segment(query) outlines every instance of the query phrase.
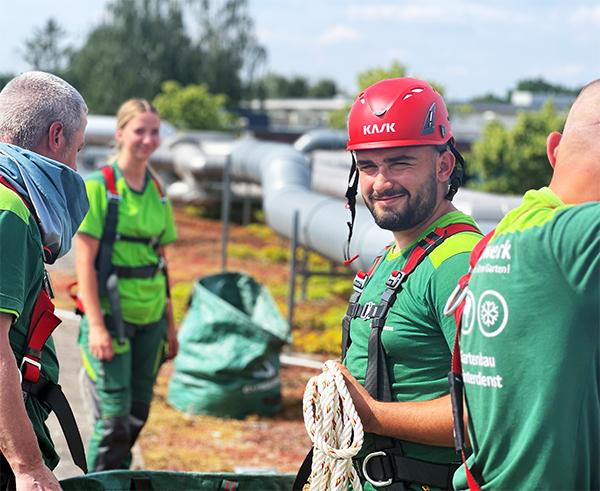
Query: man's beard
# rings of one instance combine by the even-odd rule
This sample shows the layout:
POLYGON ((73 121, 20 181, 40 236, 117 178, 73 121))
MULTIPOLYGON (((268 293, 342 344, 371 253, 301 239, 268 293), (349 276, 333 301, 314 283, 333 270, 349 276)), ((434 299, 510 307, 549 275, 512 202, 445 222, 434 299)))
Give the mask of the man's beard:
POLYGON ((374 218, 377 225, 381 228, 394 232, 408 230, 413 228, 425 221, 432 215, 437 203, 437 181, 433 172, 429 179, 418 189, 414 193, 410 193, 402 186, 398 186, 380 194, 370 193, 365 201, 367 206, 374 218), (375 208, 374 195, 378 198, 405 195, 404 202, 398 205, 400 209, 391 209, 384 211, 375 208))

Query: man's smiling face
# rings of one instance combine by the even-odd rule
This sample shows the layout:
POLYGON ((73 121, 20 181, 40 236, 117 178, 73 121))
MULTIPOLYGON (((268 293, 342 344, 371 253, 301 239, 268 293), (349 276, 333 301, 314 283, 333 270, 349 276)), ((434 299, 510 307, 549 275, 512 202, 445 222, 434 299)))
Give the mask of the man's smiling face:
POLYGON ((397 147, 385 149, 365 150, 356 151, 356 155, 361 193, 366 204, 379 227, 396 232, 411 229, 426 221, 431 215, 437 204, 438 195, 437 162, 441 155, 434 146, 414 146, 412 147, 397 147))

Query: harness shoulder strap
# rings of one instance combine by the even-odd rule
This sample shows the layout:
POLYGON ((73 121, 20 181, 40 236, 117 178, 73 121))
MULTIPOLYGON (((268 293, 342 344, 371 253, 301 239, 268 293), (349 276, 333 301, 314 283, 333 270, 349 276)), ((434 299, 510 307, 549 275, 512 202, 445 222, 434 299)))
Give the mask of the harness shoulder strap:
POLYGON ((438 227, 417 243, 400 271, 394 269, 386 282, 386 289, 382 295, 380 303, 372 309, 371 331, 368 343, 368 355, 367 370, 365 376, 365 387, 370 394, 378 400, 391 401, 391 386, 387 367, 386 356, 381 340, 381 334, 389 311, 408 278, 428 255, 447 238, 462 232, 468 232, 481 233, 478 228, 468 223, 454 223, 444 227, 438 227))
POLYGON ((360 308, 359 302, 362 291, 366 283, 385 254, 392 247, 388 245, 384 249, 375 259, 370 269, 366 272, 362 271, 358 271, 353 281, 353 287, 354 291, 349 300, 349 304, 345 315, 342 322, 341 360, 344 360, 348 349, 351 343, 350 332, 350 324, 352 319, 355 318, 359 308, 360 308))
POLYGON ((496 231, 492 230, 477 243, 470 256, 468 272, 459 279, 457 287, 448 300, 445 310, 446 315, 454 314, 456 325, 456 331, 452 357, 452 367, 448 376, 452 406, 455 447, 457 452, 461 457, 464 466, 467 481, 470 491, 479 491, 480 487, 466 463, 465 446, 464 410, 462 368, 460 357, 460 340, 462 316, 466 303, 465 294, 473 271, 484 250, 496 231))

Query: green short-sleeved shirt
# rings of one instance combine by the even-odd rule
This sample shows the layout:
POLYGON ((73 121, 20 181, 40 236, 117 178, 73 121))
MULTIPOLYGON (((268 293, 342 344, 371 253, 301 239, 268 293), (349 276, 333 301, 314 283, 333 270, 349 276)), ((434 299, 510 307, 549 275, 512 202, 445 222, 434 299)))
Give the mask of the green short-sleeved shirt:
MULTIPOLYGON (((382 334, 382 341, 386 354, 393 399, 397 401, 431 400, 448 393, 447 375, 450 368, 455 329, 453 320, 442 315, 446 300, 454 288, 458 278, 467 271, 470 252, 482 236, 476 233, 464 232, 448 238, 431 252, 409 277, 390 310, 382 334)), ((415 243, 396 253, 387 251, 364 288, 359 303, 373 302, 378 304, 385 289, 385 282, 392 271, 401 269, 418 241, 435 228, 457 223, 475 224, 472 218, 460 212, 452 212, 440 218, 424 231, 415 243)), ((371 331, 370 320, 352 319, 350 334, 352 341, 344 361, 350 371, 360 382, 364 384, 368 355, 368 339, 371 331)), ((448 463, 457 461, 456 452, 451 448, 438 447, 407 442, 402 443, 407 456, 439 463, 448 463)), ((366 435, 361 456, 372 450, 372 435, 366 435)))
MULTIPOLYGON (((477 264, 470 282, 461 333, 461 355, 466 399, 469 412, 469 428, 474 451, 467 464, 481 471, 483 489, 600 489, 600 202, 568 207, 547 188, 526 193, 522 204, 503 219, 477 264)), ((454 476, 455 489, 468 489, 462 467, 454 476)))
MULTIPOLYGON (((34 305, 41 288, 44 268, 43 263, 41 238, 37 225, 19 196, 7 187, 0 185, 0 311, 14 315, 15 319, 10 329, 9 336, 12 349, 19 365, 25 348, 28 328, 34 305)), ((59 459, 44 422, 49 414, 35 398, 29 397, 26 404, 28 415, 33 425, 44 460, 50 468, 55 468, 59 459)), ((50 337, 42 352, 42 374, 52 382, 58 383, 58 362, 53 341, 50 337)))
MULTIPOLYGON (((115 171, 116 187, 121 199, 118 210, 117 233, 137 237, 150 237, 162 235, 160 244, 165 245, 173 242, 177 239, 171 204, 168 200, 163 204, 158 190, 148 172, 144 189, 140 192, 131 190, 116 165, 112 165, 115 171)), ((158 321, 163 314, 166 300, 165 274, 158 274, 151 278, 119 278, 118 283, 123 319, 127 322, 137 324, 148 324, 158 321)), ((107 210, 107 196, 103 175, 99 171, 90 175, 86 182, 86 187, 90 208, 78 231, 100 240, 103 232, 107 210)), ((157 264, 159 259, 154 249, 146 244, 122 241, 116 241, 113 248, 113 264, 120 266, 141 266, 157 264)), ((100 298, 103 311, 108 313, 110 309, 107 298, 100 298)))

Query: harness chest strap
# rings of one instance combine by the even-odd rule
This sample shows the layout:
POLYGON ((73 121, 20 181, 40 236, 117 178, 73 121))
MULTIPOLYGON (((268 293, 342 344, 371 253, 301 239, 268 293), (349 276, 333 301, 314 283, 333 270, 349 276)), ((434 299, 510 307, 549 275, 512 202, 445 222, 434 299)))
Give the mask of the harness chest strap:
MULTIPOLYGON (((386 287, 378 305, 371 304, 359 305, 359 301, 362 289, 379 262, 380 257, 363 280, 358 274, 355 280, 356 293, 351 297, 351 304, 344 319, 349 334, 349 328, 352 318, 360 317, 364 319, 371 319, 371 331, 368 343, 368 360, 365 378, 365 387, 374 398, 385 401, 391 401, 391 388, 384 349, 381 340, 381 335, 388 312, 409 276, 430 253, 447 238, 459 233, 468 232, 480 233, 479 228, 467 223, 454 223, 444 227, 438 227, 417 243, 400 271, 393 270, 386 282, 386 287), (358 280, 361 284, 356 288, 358 280)), ((346 352, 351 340, 348 333, 345 343, 342 347, 342 354, 346 352)))
POLYGON ((466 303, 466 294, 473 270, 486 247, 494 234, 494 229, 479 241, 471 253, 468 272, 459 279, 457 287, 449 298, 444 311, 445 315, 453 314, 456 322, 456 332, 452 356, 452 366, 451 371, 448 375, 452 405, 455 447, 457 452, 461 457, 464 466, 467 481, 470 491, 479 491, 480 487, 466 463, 465 446, 465 440, 463 390, 462 367, 460 356, 460 340, 462 316, 466 303))

